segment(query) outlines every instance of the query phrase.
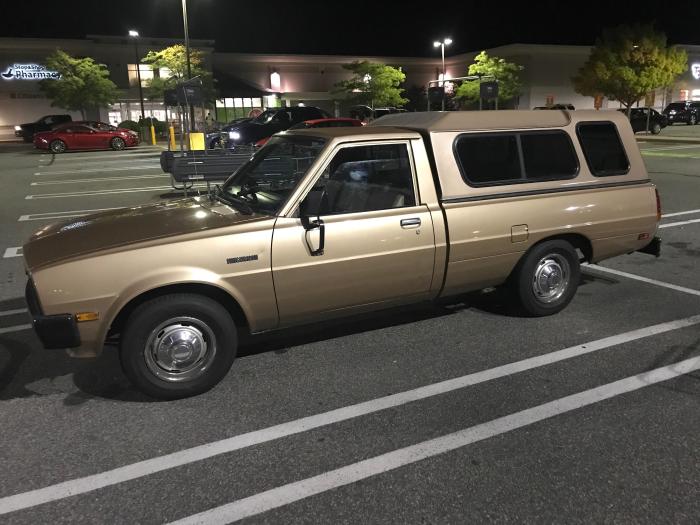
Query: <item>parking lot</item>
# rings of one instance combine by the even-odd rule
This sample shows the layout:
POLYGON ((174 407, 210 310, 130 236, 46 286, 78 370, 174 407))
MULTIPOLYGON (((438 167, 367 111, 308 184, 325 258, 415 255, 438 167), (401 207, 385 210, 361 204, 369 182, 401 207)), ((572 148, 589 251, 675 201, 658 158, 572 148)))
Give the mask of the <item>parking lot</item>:
POLYGON ((698 523, 700 505, 700 143, 659 142, 639 137, 649 174, 660 190, 663 206, 661 258, 636 253, 585 267, 577 297, 560 315, 535 319, 512 316, 498 291, 475 293, 438 305, 420 305, 247 339, 225 381, 206 394, 177 402, 156 402, 134 391, 121 372, 116 347, 108 346, 98 360, 69 360, 63 352, 43 350, 30 329, 23 294, 25 279, 20 247, 31 232, 51 222, 96 211, 178 197, 157 161, 161 148, 145 146, 121 152, 41 154, 24 145, 0 145, 0 379, 0 523, 226 523, 242 519, 262 523, 428 523, 515 522, 698 523))

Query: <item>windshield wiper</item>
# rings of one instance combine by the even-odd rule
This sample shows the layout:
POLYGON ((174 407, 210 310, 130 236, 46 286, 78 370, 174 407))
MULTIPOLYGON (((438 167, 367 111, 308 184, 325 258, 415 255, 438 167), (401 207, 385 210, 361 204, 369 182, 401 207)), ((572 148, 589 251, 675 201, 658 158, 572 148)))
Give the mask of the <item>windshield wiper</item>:
POLYGON ((250 205, 243 199, 241 198, 223 191, 219 185, 216 185, 216 188, 214 194, 218 199, 224 202, 233 206, 240 211, 247 215, 250 215, 254 213, 254 211, 250 205))

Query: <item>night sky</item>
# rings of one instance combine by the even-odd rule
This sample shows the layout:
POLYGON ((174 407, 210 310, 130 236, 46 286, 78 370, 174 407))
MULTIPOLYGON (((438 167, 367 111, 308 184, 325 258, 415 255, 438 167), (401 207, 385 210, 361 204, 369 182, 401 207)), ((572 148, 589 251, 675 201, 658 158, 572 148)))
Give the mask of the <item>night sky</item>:
MULTIPOLYGON (((651 2, 637 1, 520 2, 511 7, 504 1, 403 2, 369 1, 290 1, 188 0, 190 38, 214 39, 218 51, 274 53, 302 53, 399 56, 435 56, 432 41, 449 35, 454 41, 448 55, 511 43, 574 44, 591 45, 603 27, 634 22, 652 22, 669 37, 669 43, 700 44, 700 1, 651 2)), ((177 0, 120 0, 116 2, 75 0, 68 2, 11 2, 6 5, 0 24, 0 37, 39 37, 80 38, 87 34, 120 35, 135 27, 146 37, 182 37, 181 1, 177 0)))

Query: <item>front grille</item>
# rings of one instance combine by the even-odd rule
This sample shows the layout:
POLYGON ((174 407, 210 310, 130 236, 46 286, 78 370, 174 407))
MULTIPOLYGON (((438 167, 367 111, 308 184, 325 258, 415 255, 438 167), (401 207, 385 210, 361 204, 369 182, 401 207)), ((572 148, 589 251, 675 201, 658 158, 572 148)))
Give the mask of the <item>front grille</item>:
POLYGON ((42 315, 41 308, 38 296, 33 280, 30 278, 27 282, 25 290, 25 297, 30 313, 34 316, 42 315))

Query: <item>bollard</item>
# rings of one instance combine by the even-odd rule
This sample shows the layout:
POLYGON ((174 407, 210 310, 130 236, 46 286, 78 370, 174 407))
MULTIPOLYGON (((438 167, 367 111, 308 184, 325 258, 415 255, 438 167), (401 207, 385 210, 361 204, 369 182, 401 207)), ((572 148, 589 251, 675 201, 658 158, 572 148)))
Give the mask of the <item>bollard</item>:
POLYGON ((151 123, 150 129, 150 133, 152 145, 156 145, 156 141, 155 130, 154 126, 151 123))
POLYGON ((171 151, 175 151, 176 147, 175 136, 174 127, 170 125, 169 130, 169 148, 171 151))

